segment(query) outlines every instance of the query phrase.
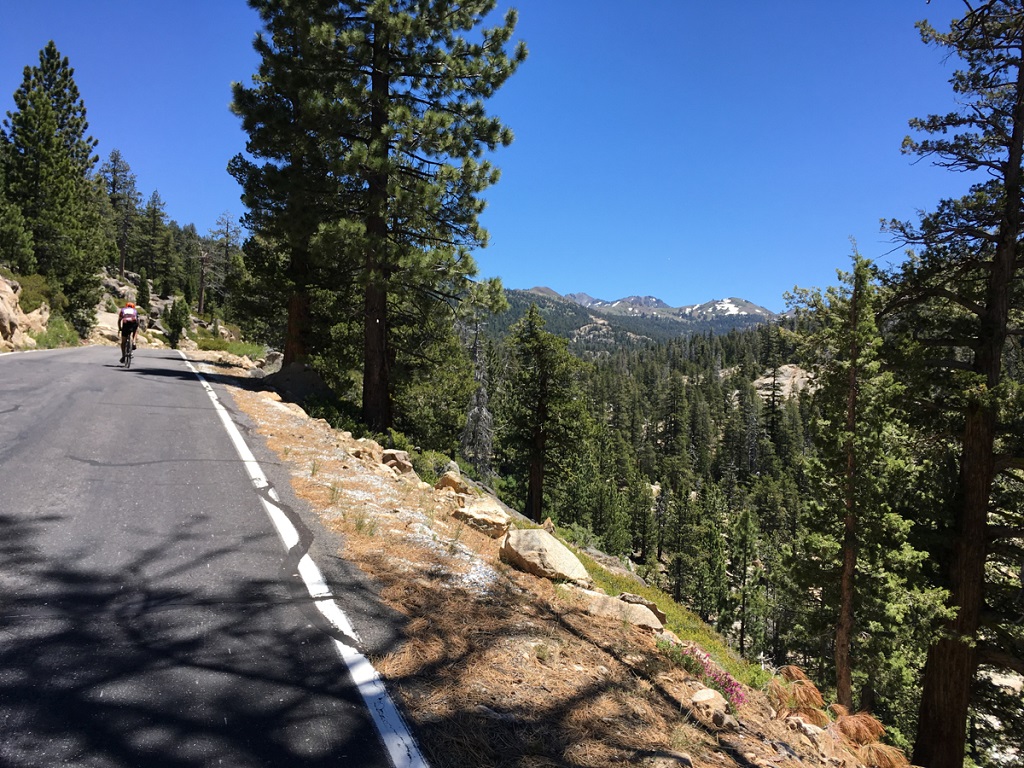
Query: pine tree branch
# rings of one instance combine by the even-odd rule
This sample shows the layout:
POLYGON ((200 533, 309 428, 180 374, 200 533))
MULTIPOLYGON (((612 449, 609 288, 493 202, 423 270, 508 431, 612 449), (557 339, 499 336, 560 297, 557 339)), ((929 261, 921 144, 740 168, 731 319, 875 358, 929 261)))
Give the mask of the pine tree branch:
POLYGON ((964 348, 971 348, 975 341, 974 339, 967 337, 923 338, 914 334, 913 338, 916 343, 923 347, 934 347, 947 348, 951 347, 964 348))
MULTIPOLYGON (((1004 525, 998 526, 990 526, 986 527, 986 540, 990 542, 1002 539, 1024 539, 1024 527, 1004 525)), ((1014 547, 1013 550, 1019 550, 1021 547, 1014 547)))
POLYGON ((970 372, 975 372, 974 366, 970 363, 952 359, 930 358, 922 359, 922 364, 929 367, 936 367, 951 370, 960 370, 970 372))
POLYGON ((995 456, 995 472, 1001 473, 1011 469, 1024 470, 1024 457, 1005 454, 1000 454, 995 456))
POLYGON ((1024 676, 1024 658, 1017 652, 1012 653, 1000 648, 996 648, 986 643, 979 643, 977 650, 977 657, 979 665, 989 666, 999 669, 1013 671, 1024 676))
POLYGON ((984 308, 975 302, 965 298, 942 286, 938 286, 928 293, 932 296, 939 298, 945 298, 978 317, 984 313, 984 308))

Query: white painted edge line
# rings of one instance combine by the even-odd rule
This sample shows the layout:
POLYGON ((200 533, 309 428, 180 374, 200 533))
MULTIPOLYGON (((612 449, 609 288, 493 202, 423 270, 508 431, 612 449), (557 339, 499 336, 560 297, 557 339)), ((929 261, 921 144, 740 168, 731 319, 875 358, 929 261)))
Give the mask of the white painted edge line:
MULTIPOLYGON (((430 768, 403 718, 385 689, 382 680, 370 661, 360 651, 333 637, 336 651, 344 662, 368 709, 394 768, 430 768)), ((209 383, 179 349, 178 353, 206 391, 257 492, 287 552, 299 542, 299 534, 280 506, 280 498, 272 487, 224 406, 209 383)), ((307 553, 299 561, 298 570, 316 606, 332 626, 358 642, 359 638, 347 617, 337 604, 318 567, 307 553)))
POLYGON ((0 357, 30 353, 35 353, 49 351, 55 351, 51 349, 34 349, 21 349, 4 352, 0 353, 0 357))

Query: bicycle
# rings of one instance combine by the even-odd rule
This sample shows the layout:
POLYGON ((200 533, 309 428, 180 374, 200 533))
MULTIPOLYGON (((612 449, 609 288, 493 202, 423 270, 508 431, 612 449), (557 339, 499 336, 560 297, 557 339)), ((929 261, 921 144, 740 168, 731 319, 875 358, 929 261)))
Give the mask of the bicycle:
POLYGON ((123 364, 126 369, 130 368, 135 346, 132 341, 131 334, 122 336, 122 348, 123 364))

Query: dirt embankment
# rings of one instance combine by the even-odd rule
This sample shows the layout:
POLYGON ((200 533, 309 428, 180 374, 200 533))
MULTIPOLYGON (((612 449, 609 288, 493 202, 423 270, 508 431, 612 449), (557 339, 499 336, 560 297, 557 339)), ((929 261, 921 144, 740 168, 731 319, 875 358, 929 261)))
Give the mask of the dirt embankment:
POLYGON ((237 407, 247 414, 270 449, 290 468, 293 489, 314 511, 323 525, 343 535, 343 556, 369 574, 383 600, 404 617, 404 643, 390 655, 373 660, 403 706, 433 767, 638 765, 659 768, 674 766, 858 766, 837 726, 817 728, 778 718, 762 691, 748 691, 747 702, 734 712, 738 727, 719 728, 691 708, 690 701, 701 682, 671 661, 650 632, 616 621, 593 617, 570 593, 545 580, 510 569, 498 558, 499 543, 454 518, 455 497, 379 463, 370 445, 309 416, 247 376, 251 362, 221 353, 189 352, 189 356, 225 384, 237 407))

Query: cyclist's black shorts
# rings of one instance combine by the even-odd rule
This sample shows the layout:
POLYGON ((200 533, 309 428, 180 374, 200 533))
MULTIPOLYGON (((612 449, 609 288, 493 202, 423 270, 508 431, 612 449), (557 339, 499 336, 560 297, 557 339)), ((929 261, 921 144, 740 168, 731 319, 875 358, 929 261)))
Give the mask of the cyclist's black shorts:
POLYGON ((126 336, 130 335, 135 332, 138 327, 138 322, 124 322, 122 324, 120 332, 122 336, 126 336))

